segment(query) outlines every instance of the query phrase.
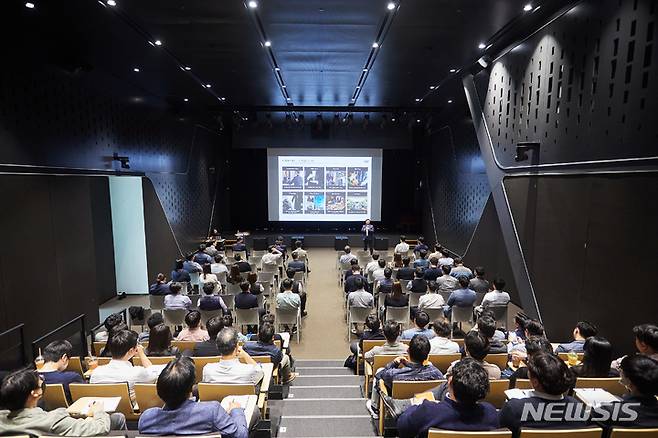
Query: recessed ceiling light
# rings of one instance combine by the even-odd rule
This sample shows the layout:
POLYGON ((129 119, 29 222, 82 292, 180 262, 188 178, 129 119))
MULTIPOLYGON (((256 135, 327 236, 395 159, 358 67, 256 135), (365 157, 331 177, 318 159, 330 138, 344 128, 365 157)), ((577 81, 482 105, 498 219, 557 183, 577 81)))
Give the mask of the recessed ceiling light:
POLYGON ((184 69, 186 71, 190 71, 191 69, 191 67, 187 66, 185 66, 184 69))
POLYGON ((264 44, 265 47, 269 47, 271 46, 271 42, 268 40, 269 41, 265 41, 264 44))
POLYGON ((421 123, 421 120, 420 119, 416 119, 417 124, 418 123, 421 123))
POLYGON ((390 11, 394 10, 396 6, 397 5, 393 2, 389 2, 387 5, 387 9, 390 11))
POLYGON ((254 9, 258 7, 258 3, 255 1, 249 1, 248 4, 249 8, 254 9))
POLYGON ((140 68, 136 67, 132 69, 134 70, 132 71, 136 72, 140 72, 140 68))
POLYGON ((420 102, 422 100, 420 98, 416 98, 415 100, 416 102, 420 102))
POLYGON ((450 104, 454 101, 451 100, 448 100, 447 103, 450 104))
POLYGON ((378 48, 379 46, 378 42, 373 42, 372 47, 374 48, 378 48))
POLYGON ((527 12, 533 9, 532 4, 529 3, 524 6, 523 10, 527 12))
POLYGON ((108 5, 113 7, 116 6, 116 1, 114 0, 107 0, 107 3, 108 5))
POLYGON ((357 84, 356 89, 360 89, 360 85, 359 87, 357 84))
POLYGON ((185 101, 183 102, 187 102, 190 100, 187 98, 182 99, 185 101))
POLYGON ((453 68, 449 70, 451 74, 452 73, 455 73, 456 71, 457 70, 453 68))
POLYGON ((396 118, 392 118, 391 121, 394 122, 396 121, 396 118))
POLYGON ((205 86, 206 88, 210 88, 213 86, 210 84, 206 84, 205 86))
POLYGON ((431 90, 435 89, 435 86, 430 86, 429 89, 431 90))
POLYGON ((276 67, 274 70, 278 72, 279 70, 280 72, 280 68, 276 67))
POLYGON ((289 97, 285 100, 289 101, 293 100, 289 97))
POLYGON ((221 102, 222 101, 225 101, 227 99, 224 97, 220 97, 221 102))
POLYGON ((31 2, 26 2, 25 5, 26 8, 31 9, 35 8, 35 4, 31 2))
POLYGON ((483 43, 479 43, 478 47, 479 49, 483 49, 487 46, 483 43))
POLYGON ((365 68, 364 67, 363 72, 367 72, 368 70, 369 69, 365 68))
POLYGON ((159 40, 155 40, 154 44, 157 46, 161 46, 162 45, 162 41, 158 39, 159 40))
POLYGON ((282 88, 287 88, 287 86, 286 85, 282 85, 282 88))

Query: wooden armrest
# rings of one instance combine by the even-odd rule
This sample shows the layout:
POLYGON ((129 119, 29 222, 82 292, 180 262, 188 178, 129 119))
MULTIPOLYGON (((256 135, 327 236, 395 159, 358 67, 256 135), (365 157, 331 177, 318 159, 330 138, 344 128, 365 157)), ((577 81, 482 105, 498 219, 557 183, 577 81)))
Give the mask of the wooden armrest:
POLYGON ((384 382, 380 378, 379 383, 380 394, 382 397, 388 395, 388 391, 384 382))
POLYGON ((261 392, 258 398, 258 402, 257 407, 258 405, 259 410, 263 411, 266 401, 266 394, 261 392))
POLYGON ((372 366, 369 362, 365 361, 364 360, 365 368, 364 366, 364 371, 365 375, 371 376, 373 375, 373 371, 372 366))

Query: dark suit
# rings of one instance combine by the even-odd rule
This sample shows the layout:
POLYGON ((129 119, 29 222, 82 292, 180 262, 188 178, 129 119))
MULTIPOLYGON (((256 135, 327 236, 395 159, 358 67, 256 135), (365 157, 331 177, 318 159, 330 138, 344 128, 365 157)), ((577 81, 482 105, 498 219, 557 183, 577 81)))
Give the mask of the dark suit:
POLYGON ((235 265, 237 265, 241 273, 248 272, 249 272, 251 271, 251 267, 248 262, 244 261, 239 261, 241 262, 236 262, 235 265))
POLYGON ((207 340, 209 341, 199 342, 196 343, 191 356, 197 357, 220 356, 215 340, 207 340))
POLYGON ((349 293, 358 290, 355 284, 357 278, 361 278, 363 282, 365 290, 368 290, 368 283, 366 277, 360 274, 353 274, 346 278, 344 282, 344 292, 349 293))
POLYGON ((256 296, 248 292, 242 292, 235 296, 235 307, 239 309, 250 309, 258 307, 258 301, 256 296))
POLYGON ((301 261, 297 260, 293 260, 288 263, 288 269, 294 270, 296 272, 304 272, 305 270, 305 263, 301 261))
POLYGON ((397 280, 413 280, 415 276, 415 269, 410 267, 403 267, 398 269, 397 274, 397 280))

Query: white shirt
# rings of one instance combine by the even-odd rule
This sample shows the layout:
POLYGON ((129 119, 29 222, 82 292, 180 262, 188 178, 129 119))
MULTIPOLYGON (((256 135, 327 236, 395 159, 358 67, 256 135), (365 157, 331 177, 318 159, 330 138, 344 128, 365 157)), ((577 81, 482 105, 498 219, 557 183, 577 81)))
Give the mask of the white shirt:
POLYGON ((405 242, 399 242, 395 247, 394 252, 399 254, 403 254, 408 253, 409 249, 409 245, 405 242))
POLYGON ((352 259, 357 259, 357 257, 355 255, 351 253, 349 253, 341 255, 340 259, 340 263, 346 265, 350 263, 352 259))
POLYGON ((362 289, 352 292, 348 296, 348 307, 366 308, 373 307, 374 301, 373 295, 363 289, 362 289))
POLYGON ((219 274, 222 272, 226 272, 228 275, 228 270, 227 266, 222 263, 214 263, 212 264, 211 265, 211 273, 215 274, 219 274))
POLYGON ((365 268, 365 272, 368 276, 370 280, 371 278, 372 272, 377 269, 379 268, 378 260, 373 260, 367 264, 365 268))
POLYGON ((263 378, 264 373, 260 365, 247 364, 241 363, 237 358, 229 360, 221 360, 217 363, 210 363, 204 366, 202 374, 202 382, 207 383, 238 384, 257 384, 263 378))
POLYGON ((419 299, 418 306, 418 310, 429 309, 437 309, 442 308, 445 303, 444 299, 440 294, 436 293, 429 293, 422 295, 419 299))
POLYGON ((202 290, 204 285, 207 283, 211 283, 211 282, 215 284, 215 286, 213 290, 213 293, 218 293, 220 290, 220 286, 216 275, 214 274, 205 274, 205 278, 204 279, 204 274, 200 274, 199 281, 199 283, 202 290))
POLYGON ((384 279, 385 277, 384 272, 385 268, 382 268, 378 267, 377 269, 373 270, 372 275, 373 282, 374 281, 380 281, 384 279))
POLYGON ((507 292, 503 291, 494 290, 489 292, 485 294, 481 304, 483 308, 489 305, 505 305, 510 302, 510 297, 507 292))
POLYGON ((291 252, 297 254, 298 254, 298 258, 301 260, 303 258, 307 258, 307 251, 301 248, 298 248, 291 252))
POLYGON ((430 344, 430 350, 429 354, 455 354, 460 352, 459 344, 446 338, 436 336, 429 340, 430 344))
POLYGON ((444 265, 448 266, 452 266, 454 263, 454 259, 450 257, 440 257, 438 261, 439 262, 439 266, 444 266, 444 265))
POLYGON ((160 373, 166 365, 155 365, 147 368, 140 366, 134 366, 128 361, 112 359, 107 365, 98 366, 92 373, 90 379, 90 384, 103 383, 114 383, 127 382, 131 398, 134 398, 134 383, 152 383, 156 381, 160 373))
POLYGON ((269 265, 278 265, 279 258, 281 257, 281 254, 268 253, 263 255, 261 260, 262 264, 269 265))
POLYGON ((192 303, 189 297, 185 295, 177 294, 175 295, 171 294, 167 294, 164 299, 164 305, 165 309, 189 309, 192 303))

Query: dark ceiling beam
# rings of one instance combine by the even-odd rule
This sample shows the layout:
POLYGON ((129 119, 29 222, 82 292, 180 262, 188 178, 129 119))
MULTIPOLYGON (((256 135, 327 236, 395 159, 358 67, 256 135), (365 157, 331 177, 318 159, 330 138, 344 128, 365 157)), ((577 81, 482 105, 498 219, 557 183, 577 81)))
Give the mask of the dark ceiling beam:
POLYGON ((223 105, 209 107, 210 111, 244 111, 267 112, 332 112, 379 113, 393 112, 400 113, 406 112, 411 113, 434 113, 442 111, 445 107, 441 106, 437 107, 423 106, 403 107, 365 106, 273 106, 223 105))

